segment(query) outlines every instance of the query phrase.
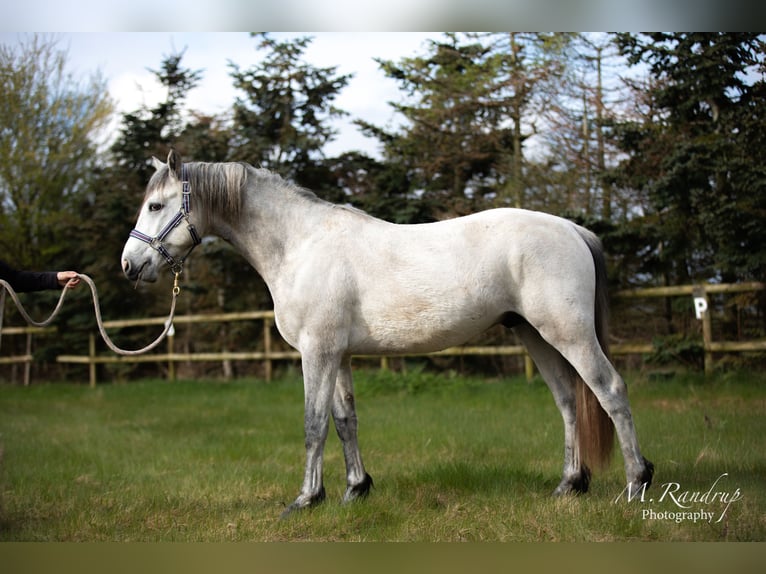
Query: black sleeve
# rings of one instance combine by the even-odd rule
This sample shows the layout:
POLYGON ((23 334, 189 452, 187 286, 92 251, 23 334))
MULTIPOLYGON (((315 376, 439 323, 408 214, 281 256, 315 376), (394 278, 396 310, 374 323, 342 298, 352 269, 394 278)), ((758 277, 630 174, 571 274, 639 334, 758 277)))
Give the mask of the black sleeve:
POLYGON ((43 272, 21 271, 16 270, 9 266, 4 262, 0 260, 0 278, 8 282, 15 291, 20 292, 26 292, 60 288, 57 278, 57 272, 43 272))

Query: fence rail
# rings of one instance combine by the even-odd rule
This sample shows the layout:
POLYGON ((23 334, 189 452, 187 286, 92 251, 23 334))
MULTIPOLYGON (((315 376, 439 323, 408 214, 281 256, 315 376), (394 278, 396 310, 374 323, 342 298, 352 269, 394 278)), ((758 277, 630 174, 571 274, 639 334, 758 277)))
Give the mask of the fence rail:
POLYGON ((9 364, 24 364, 24 369, 23 382, 24 386, 29 386, 31 378, 31 368, 34 358, 32 351, 33 339, 33 335, 40 335, 54 333, 58 330, 54 327, 42 327, 27 326, 23 327, 4 327, 0 329, 0 342, 4 336, 26 335, 25 354, 4 357, 0 357, 0 365, 9 364))
MULTIPOLYGON (((135 356, 99 355, 97 351, 97 333, 89 334, 89 355, 61 355, 57 357, 57 362, 88 365, 90 385, 95 386, 97 382, 97 364, 143 363, 168 363, 168 378, 174 379, 176 362, 262 361, 265 369, 265 379, 271 380, 274 361, 295 360, 300 358, 299 352, 273 349, 271 332, 274 320, 274 311, 253 311, 238 313, 221 313, 178 316, 173 320, 175 325, 259 320, 263 322, 263 349, 257 351, 180 353, 175 351, 175 339, 172 335, 167 338, 167 352, 135 356)), ((705 311, 701 314, 705 371, 710 372, 713 367, 713 353, 766 352, 766 339, 750 341, 712 341, 711 313, 707 311, 708 294, 752 292, 764 291, 766 284, 758 282, 734 284, 709 284, 624 290, 615 293, 615 298, 622 299, 691 296, 704 302, 705 311)), ((519 345, 499 346, 467 346, 450 348, 436 353, 402 355, 407 356, 522 356, 525 360, 525 372, 529 378, 533 372, 533 365, 524 347, 519 345)), ((15 334, 26 333, 28 337, 27 354, 23 356, 0 358, 0 363, 25 362, 27 367, 25 381, 28 385, 29 367, 32 361, 31 348, 31 335, 44 330, 20 327, 5 327, 1 334, 15 334)), ((118 329, 143 326, 164 325, 165 317, 108 321, 103 324, 108 329, 118 329)), ((612 345, 611 352, 615 355, 643 355, 651 353, 655 350, 651 343, 626 343, 612 345)), ((387 363, 388 357, 382 357, 381 362, 384 367, 387 363)), ((690 311, 695 308, 690 303, 690 311)))
MULTIPOLYGON (((273 361, 300 360, 300 354, 296 351, 278 351, 265 344, 262 351, 233 352, 229 351, 184 353, 174 352, 174 336, 168 336, 168 352, 134 356, 100 355, 96 354, 96 334, 90 334, 90 355, 61 355, 57 356, 57 362, 88 365, 90 374, 90 385, 95 386, 97 382, 96 364, 168 363, 169 380, 175 380, 175 363, 186 362, 263 361, 265 368, 265 380, 271 380, 273 372, 273 361)), ((384 369, 389 358, 400 357, 433 356, 522 356, 525 360, 525 371, 528 378, 532 376, 534 367, 524 345, 506 345, 504 346, 463 346, 449 348, 438 352, 380 356, 360 355, 358 358, 379 359, 384 369)), ((274 316, 272 311, 258 312, 258 317, 242 317, 240 313, 233 319, 219 314, 215 320, 204 314, 179 317, 184 323, 226 322, 234 320, 264 319, 264 332, 270 329, 274 316)), ((630 354, 646 354, 652 352, 653 348, 652 344, 616 344, 610 349, 613 355, 630 354)), ((163 324, 163 318, 152 318, 144 320, 132 320, 130 327, 147 325, 142 321, 151 321, 150 325, 163 324)), ((105 321, 105 328, 115 328, 118 326, 105 321)))
POLYGON ((704 370, 707 375, 712 372, 714 364, 713 353, 742 352, 759 352, 766 351, 766 339, 751 341, 731 341, 714 342, 712 335, 712 320, 708 302, 708 294, 724 294, 748 292, 756 292, 766 290, 766 284, 759 282, 744 282, 733 284, 704 284, 623 290, 616 293, 617 298, 628 299, 646 297, 654 297, 693 296, 698 319, 702 321, 702 328, 704 359, 704 370))

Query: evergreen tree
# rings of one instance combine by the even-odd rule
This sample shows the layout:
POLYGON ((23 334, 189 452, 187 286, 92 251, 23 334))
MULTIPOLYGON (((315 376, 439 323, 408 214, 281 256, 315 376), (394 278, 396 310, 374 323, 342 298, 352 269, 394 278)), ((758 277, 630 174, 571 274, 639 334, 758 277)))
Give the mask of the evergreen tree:
POLYGON ((408 120, 399 133, 391 133, 364 122, 357 122, 368 134, 379 138, 384 145, 387 163, 396 163, 408 171, 411 188, 405 191, 427 205, 427 210, 436 215, 440 213, 459 214, 494 205, 527 205, 528 181, 525 174, 524 143, 534 129, 532 117, 545 109, 549 87, 557 83, 562 69, 561 54, 569 35, 469 34, 450 34, 440 41, 430 41, 427 55, 403 59, 399 62, 381 61, 381 67, 388 76, 399 81, 408 101, 390 104, 408 120))
POLYGON ((342 88, 347 85, 350 75, 337 75, 335 67, 319 68, 306 63, 302 58, 312 39, 306 36, 280 41, 264 33, 252 35, 259 40, 258 49, 264 53, 264 60, 245 70, 231 63, 233 83, 245 96, 237 99, 233 111, 234 146, 233 155, 238 159, 257 166, 265 167, 318 192, 328 187, 333 187, 328 170, 323 164, 322 148, 337 134, 328 122, 346 113, 334 106, 333 102, 342 88))
POLYGON ((379 138, 383 144, 386 163, 399 166, 406 171, 408 188, 398 190, 412 201, 421 201, 432 218, 442 213, 457 214, 479 209, 494 198, 501 175, 498 164, 510 143, 510 134, 502 125, 505 114, 504 102, 497 97, 500 91, 497 81, 500 58, 477 39, 449 33, 440 41, 430 41, 428 54, 403 59, 398 62, 379 60, 380 66, 387 76, 398 81, 409 100, 404 103, 391 102, 391 106, 405 117, 406 123, 399 133, 388 133, 383 129, 362 121, 356 122, 368 135, 379 138))
POLYGON ((403 163, 394 161, 380 161, 357 152, 349 152, 327 162, 333 177, 344 200, 361 209, 377 217, 396 223, 413 223, 433 220, 432 210, 426 209, 426 203, 407 191, 412 188, 411 173, 403 163))
POLYGON ((175 145, 182 153, 183 157, 191 161, 220 162, 229 161, 231 152, 230 148, 233 135, 228 120, 224 117, 211 116, 200 112, 191 111, 186 124, 175 141, 175 145))
POLYGON ((763 230, 766 226, 766 193, 764 133, 764 39, 760 35, 747 33, 680 33, 676 34, 619 35, 620 46, 632 64, 647 63, 653 82, 646 87, 650 98, 643 123, 622 126, 622 145, 632 155, 624 166, 623 183, 648 193, 651 211, 644 218, 653 223, 659 237, 653 254, 667 281, 682 283, 705 279, 733 280, 763 277, 766 270, 766 253, 763 230))
POLYGON ((188 92, 197 86, 202 76, 202 70, 192 70, 182 66, 182 61, 185 50, 164 56, 159 70, 150 70, 158 81, 166 90, 166 98, 150 109, 144 106, 135 111, 124 114, 119 135, 112 148, 117 168, 132 187, 143 190, 154 170, 150 161, 153 155, 161 159, 167 155, 169 146, 176 145, 178 138, 185 126, 183 104, 188 92))

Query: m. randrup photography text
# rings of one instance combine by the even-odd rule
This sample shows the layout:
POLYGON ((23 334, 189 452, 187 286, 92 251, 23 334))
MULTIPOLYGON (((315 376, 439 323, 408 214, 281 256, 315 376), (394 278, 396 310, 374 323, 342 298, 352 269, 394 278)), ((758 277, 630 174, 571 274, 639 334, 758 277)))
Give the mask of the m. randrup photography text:
POLYGON ((655 505, 670 504, 671 508, 658 509, 654 506, 642 508, 641 517, 645 520, 669 520, 678 523, 686 521, 697 522, 717 523, 723 520, 732 504, 741 500, 743 496, 739 488, 727 486, 725 479, 729 473, 721 473, 706 490, 700 489, 687 489, 677 482, 667 482, 660 485, 657 491, 659 495, 654 497, 647 493, 646 483, 635 489, 630 483, 615 499, 615 504, 624 499, 628 502, 638 501, 643 504, 655 505))

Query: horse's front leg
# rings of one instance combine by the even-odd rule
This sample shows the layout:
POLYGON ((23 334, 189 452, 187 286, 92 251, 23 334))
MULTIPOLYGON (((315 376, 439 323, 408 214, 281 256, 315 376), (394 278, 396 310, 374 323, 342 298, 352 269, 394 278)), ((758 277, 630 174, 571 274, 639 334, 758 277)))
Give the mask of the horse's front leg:
POLYGON ((305 405, 304 420, 306 463, 304 478, 301 490, 297 498, 283 513, 283 517, 292 512, 320 503, 325 497, 325 490, 323 484, 323 453, 328 431, 330 413, 340 358, 328 353, 302 351, 305 405))
POLYGON ((358 444, 357 431, 357 419, 350 361, 350 357, 344 357, 338 372, 333 401, 332 412, 337 432, 342 444, 346 466, 347 486, 343 501, 348 502, 360 498, 366 497, 373 484, 372 478, 365 471, 358 444))

